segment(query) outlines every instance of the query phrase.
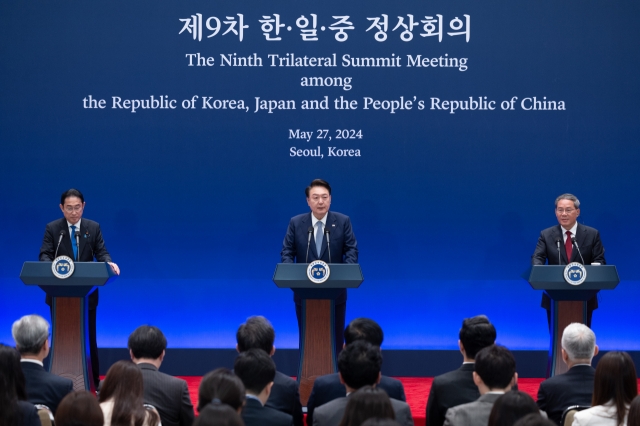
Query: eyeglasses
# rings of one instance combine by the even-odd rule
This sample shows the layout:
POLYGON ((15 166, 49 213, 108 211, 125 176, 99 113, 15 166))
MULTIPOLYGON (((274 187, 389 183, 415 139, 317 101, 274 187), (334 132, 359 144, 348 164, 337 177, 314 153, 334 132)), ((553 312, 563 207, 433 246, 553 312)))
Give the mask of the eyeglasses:
POLYGON ((570 208, 566 209, 559 208, 555 211, 559 214, 565 214, 563 213, 569 214, 573 213, 576 209, 574 209, 570 208))
POLYGON ((66 212, 71 213, 75 211, 76 212, 78 212, 82 210, 82 205, 78 205, 74 206, 65 206, 64 209, 66 212))

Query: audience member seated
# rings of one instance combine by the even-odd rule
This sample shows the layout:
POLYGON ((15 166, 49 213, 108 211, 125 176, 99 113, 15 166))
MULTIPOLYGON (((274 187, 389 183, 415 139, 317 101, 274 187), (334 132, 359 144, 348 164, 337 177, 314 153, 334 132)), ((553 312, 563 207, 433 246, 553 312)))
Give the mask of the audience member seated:
POLYGON ((640 426, 640 395, 634 398, 630 405, 628 416, 627 426, 640 426))
MULTIPOLYGON (((358 340, 348 345, 341 351, 338 361, 339 379, 346 389, 345 396, 333 400, 316 408, 313 421, 313 426, 338 426, 345 412, 345 408, 352 397, 354 392, 366 386, 376 386, 381 377, 380 369, 382 364, 382 355, 379 347, 370 344, 362 340, 358 340)), ((402 425, 413 425, 413 421, 408 403, 390 398, 391 405, 395 414, 395 419, 402 425)))
POLYGON ((276 372, 276 368, 274 363, 268 353, 261 349, 248 349, 250 350, 240 352, 234 363, 234 372, 240 378, 244 385, 246 392, 246 398, 245 405, 242 411, 242 417, 246 426, 291 426, 293 421, 292 416, 290 415, 265 405, 269 397, 273 385, 276 372))
POLYGON ((590 406, 592 398, 595 370, 591 365, 592 359, 598 352, 595 333, 585 325, 578 323, 572 323, 564 329, 561 341, 562 358, 569 369, 566 373, 554 376, 542 382, 538 391, 537 402, 538 407, 547 413, 548 417, 558 425, 560 424, 563 412, 568 407, 577 405, 590 406))
MULTIPOLYGON (((276 370, 276 374, 270 396, 266 403, 267 406, 283 412, 292 415, 295 426, 303 426, 303 419, 302 406, 300 401, 299 388, 298 382, 290 377, 276 370)), ((243 352, 250 349, 261 349, 273 356, 276 349, 274 345, 275 337, 275 331, 270 323, 265 317, 259 316, 254 316, 247 319, 247 321, 239 327, 236 334, 237 344, 236 348, 238 352, 243 352)))
POLYGON ((370 418, 362 423, 362 426, 400 426, 398 422, 392 419, 370 418))
MULTIPOLYGON (((337 373, 334 373, 316 378, 309 398, 307 404, 307 425, 312 426, 313 422, 313 416, 315 408, 335 399, 340 398, 345 396, 347 392, 337 373)), ((373 320, 366 318, 358 318, 351 321, 344 330, 345 345, 343 347, 352 343, 358 340, 364 341, 372 345, 380 347, 383 341, 383 332, 380 326, 373 320)), ((377 387, 385 390, 389 397, 397 400, 406 401, 403 385, 400 381, 383 375, 377 387)))
POLYGON ((495 343, 496 331, 494 327, 486 316, 482 315, 470 318, 464 319, 459 334, 458 345, 463 358, 463 365, 456 370, 441 375, 434 378, 429 394, 426 409, 426 421, 429 426, 443 426, 447 410, 452 407, 477 400, 481 396, 473 379, 474 363, 475 355, 482 349, 495 343))
POLYGON ((15 349, 0 343, 0 425, 14 426, 41 426, 40 420, 35 406, 27 401, 25 386, 25 378, 20 366, 20 355, 15 349))
POLYGON ((48 372, 44 369, 43 361, 49 353, 49 323, 39 315, 29 315, 21 318, 12 324, 12 334, 21 357, 21 365, 26 381, 26 388, 28 399, 31 403, 45 405, 55 414, 60 401, 73 390, 73 382, 69 379, 57 376, 48 372))
POLYGON ((71 393, 64 397, 58 407, 55 417, 55 426, 103 426, 104 422, 104 416, 99 404, 95 396, 89 392, 85 391, 79 391, 71 393))
POLYGON ((142 372, 144 388, 144 403, 149 404, 156 408, 160 416, 163 426, 191 426, 194 420, 194 412, 186 381, 160 372, 159 369, 164 359, 167 341, 161 330, 153 326, 144 325, 139 327, 129 336, 128 347, 132 361, 137 364, 142 372))
POLYGON ((516 421, 525 416, 532 413, 536 413, 542 417, 540 410, 531 396, 523 392, 512 390, 499 397, 494 404, 489 417, 488 426, 513 426, 516 421))
POLYGON ((554 422, 542 416, 538 413, 532 413, 528 414, 517 421, 513 426, 555 426, 554 422))
POLYGON ((205 406, 202 410, 199 410, 199 415, 194 424, 194 426, 245 426, 240 415, 231 406, 215 401, 205 406))
POLYGON ((630 403, 638 393, 638 386, 635 366, 630 356, 625 352, 612 351, 603 356, 598 362, 595 373, 592 407, 574 414, 573 426, 618 426, 627 424, 627 413, 630 403))
POLYGON ((507 348, 494 344, 479 351, 475 358, 475 370, 473 374, 473 379, 481 395, 476 401, 456 406, 447 410, 444 426, 487 426, 491 411, 496 400, 502 395, 510 390, 517 380, 516 365, 514 357, 507 348))
POLYGON ((101 384, 101 389, 99 393, 99 402, 104 415, 104 426, 117 425, 152 426, 160 425, 160 418, 156 411, 148 410, 144 407, 144 389, 142 372, 135 364, 129 361, 118 361, 109 369, 104 380, 101 384))
POLYGON ((395 415, 394 410, 389 397, 384 390, 369 386, 364 386, 349 396, 344 413, 339 425, 342 426, 361 426, 367 419, 374 418, 395 420, 395 415))
POLYGON ((199 388, 198 411, 201 413, 205 406, 215 400, 230 406, 240 414, 245 403, 245 388, 241 380, 230 370, 226 368, 219 368, 206 374, 201 381, 199 388))

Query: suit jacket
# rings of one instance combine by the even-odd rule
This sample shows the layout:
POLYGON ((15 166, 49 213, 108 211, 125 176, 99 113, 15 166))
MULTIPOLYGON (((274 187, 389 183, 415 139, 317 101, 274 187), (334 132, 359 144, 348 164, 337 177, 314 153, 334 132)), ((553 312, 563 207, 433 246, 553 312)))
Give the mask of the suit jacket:
POLYGON ((55 414, 60 401, 73 390, 73 381, 48 372, 40 365, 32 362, 21 362, 21 367, 25 377, 26 383, 26 388, 28 400, 33 404, 39 404, 46 405, 55 414))
MULTIPOLYGON (((323 405, 333 400, 345 397, 346 393, 346 387, 340 382, 339 373, 334 373, 316 378, 309 398, 307 404, 307 425, 312 426, 314 413, 315 408, 323 405)), ((407 401, 402 383, 398 380, 385 376, 381 376, 380 383, 376 386, 386 391, 390 398, 402 401, 407 401)))
POLYGON ((242 411, 242 416, 245 426, 291 426, 293 421, 292 416, 267 406, 262 406, 261 402, 253 398, 248 397, 242 411))
POLYGON ((559 425, 563 412, 567 407, 575 405, 591 406, 594 382, 595 369, 589 365, 577 365, 568 370, 566 373, 554 376, 542 382, 539 387, 537 403, 540 409, 546 412, 549 418, 559 425))
MULTIPOLYGON (((78 252, 78 261, 83 262, 91 262, 95 259, 100 262, 111 262, 112 260, 108 252, 104 243, 99 224, 83 217, 80 224, 80 242, 78 252)), ((57 251, 57 256, 67 256, 75 260, 67 222, 65 218, 61 218, 47 224, 39 256, 39 261, 53 261, 56 254, 56 249, 62 230, 65 233, 61 241, 57 251)), ((98 303, 98 291, 97 289, 89 295, 89 308, 94 310, 98 303)), ((47 297, 47 304, 51 304, 50 298, 47 297)))
MULTIPOLYGON (((531 260, 532 265, 543 265, 548 262, 549 265, 565 265, 574 262, 579 262, 589 266, 592 263, 597 263, 606 264, 604 253, 605 251, 601 242, 599 232, 595 229, 578 223, 575 237, 579 250, 574 247, 572 251, 571 259, 567 259, 567 254, 563 241, 564 229, 559 225, 548 228, 542 231, 538 240, 537 245, 531 260), (560 244, 560 261, 556 242, 559 238, 560 244)), ((546 309, 550 309, 550 298, 544 292, 541 305, 546 309)), ((592 310, 597 308, 597 298, 595 297, 589 301, 589 308, 592 310)))
MULTIPOLYGON (((340 397, 342 398, 335 399, 319 407, 315 410, 316 414, 313 421, 313 426, 338 426, 340 423, 344 414, 349 398, 350 397, 340 397)), ((405 402, 390 398, 394 410, 396 422, 403 426, 413 426, 414 424, 409 405, 405 402)))
POLYGON ((428 426, 442 426, 445 421, 445 416, 449 408, 475 401, 481 396, 473 380, 474 363, 468 363, 463 365, 458 369, 441 375, 434 378, 429 394, 426 409, 426 417, 428 426))
POLYGON ((271 393, 265 405, 293 416, 293 426, 303 426, 303 416, 299 393, 299 385, 297 381, 286 375, 277 371, 274 380, 274 384, 271 390, 271 393))
MULTIPOLYGON (((618 426, 617 419, 617 411, 615 405, 598 405, 576 413, 574 417, 573 426, 618 426)), ((624 424, 626 426, 626 416, 624 424)))
POLYGON ((176 378, 161 372, 153 365, 148 363, 139 363, 138 365, 142 372, 144 388, 144 402, 154 406, 158 411, 163 426, 191 426, 194 421, 194 412, 189 393, 187 384, 183 379, 176 378))
POLYGON ((26 401, 18 401, 18 410, 22 418, 22 422, 16 426, 41 426, 40 418, 39 418, 36 407, 33 404, 26 401))
POLYGON ((491 411, 495 402, 502 394, 487 393, 481 396, 475 401, 450 408, 446 414, 444 425, 447 426, 487 426, 491 411))

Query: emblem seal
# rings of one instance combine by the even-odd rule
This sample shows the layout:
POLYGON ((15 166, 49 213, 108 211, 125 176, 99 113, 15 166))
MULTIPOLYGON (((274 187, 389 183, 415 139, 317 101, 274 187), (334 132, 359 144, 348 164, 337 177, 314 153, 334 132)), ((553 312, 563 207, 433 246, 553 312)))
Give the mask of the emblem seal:
POLYGON ((587 276, 587 272, 584 266, 578 262, 574 262, 567 265, 564 270, 564 278, 567 283, 571 285, 577 286, 581 284, 586 280, 587 276))
POLYGON ((74 270, 74 262, 70 257, 66 256, 59 256, 53 261, 51 266, 52 272, 56 277, 60 279, 64 279, 68 278, 73 274, 74 270))
POLYGON ((321 284, 327 281, 330 275, 330 269, 328 264, 321 260, 317 260, 312 262, 308 265, 307 271, 307 275, 310 281, 316 284, 321 284))

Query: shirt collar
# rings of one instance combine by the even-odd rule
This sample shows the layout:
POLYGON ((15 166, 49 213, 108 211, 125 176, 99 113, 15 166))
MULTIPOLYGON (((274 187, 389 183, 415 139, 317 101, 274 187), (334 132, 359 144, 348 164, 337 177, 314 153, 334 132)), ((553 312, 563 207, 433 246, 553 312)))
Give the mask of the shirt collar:
POLYGON ((265 405, 263 404, 262 403, 262 402, 257 396, 250 394, 247 393, 246 395, 246 399, 254 399, 258 401, 261 405, 265 405))
POLYGON ((68 228, 70 228, 72 226, 76 226, 76 232, 78 232, 80 231, 81 219, 82 221, 81 217, 76 224, 71 224, 67 219, 68 228))
POLYGON ((27 362, 37 364, 43 367, 44 367, 43 362, 40 361, 35 359, 21 359, 20 362, 27 362))
POLYGON ((311 214, 312 218, 312 226, 315 228, 317 226, 317 222, 322 222, 324 228, 326 225, 328 213, 329 212, 327 212, 322 219, 317 219, 313 214, 313 213, 311 214))

